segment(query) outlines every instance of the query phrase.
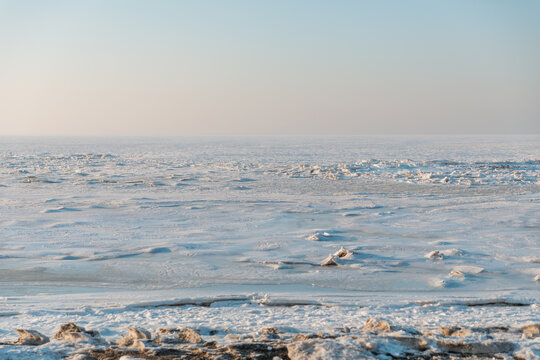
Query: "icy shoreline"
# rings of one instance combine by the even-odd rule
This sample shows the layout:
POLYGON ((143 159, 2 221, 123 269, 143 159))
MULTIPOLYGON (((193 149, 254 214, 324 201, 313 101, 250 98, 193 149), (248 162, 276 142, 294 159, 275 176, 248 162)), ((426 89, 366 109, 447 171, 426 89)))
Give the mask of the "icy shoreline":
POLYGON ((283 359, 366 358, 388 359, 405 358, 431 358, 462 357, 536 359, 540 354, 538 305, 533 297, 457 297, 442 299, 406 301, 404 296, 398 302, 376 296, 364 299, 352 298, 347 304, 332 302, 332 297, 317 297, 301 300, 288 297, 278 297, 253 294, 236 296, 175 299, 167 301, 138 301, 130 303, 125 299, 114 306, 93 305, 73 306, 66 302, 48 305, 49 310, 43 310, 43 304, 35 307, 29 302, 26 310, 18 313, 2 313, 0 357, 4 359, 59 359, 67 357, 73 359, 117 359, 124 356, 149 359, 169 359, 184 356, 189 359, 214 359, 244 358, 250 353, 254 358, 271 359, 277 356, 283 359), (15 332, 9 329, 23 329, 36 331, 50 340, 39 346, 24 344, 25 333, 19 341, 15 332), (91 332, 65 337, 53 336, 64 323, 72 323, 91 332), (175 339, 182 328, 193 330, 201 339, 193 342, 175 339), (129 340, 129 327, 144 332, 144 338, 129 340))

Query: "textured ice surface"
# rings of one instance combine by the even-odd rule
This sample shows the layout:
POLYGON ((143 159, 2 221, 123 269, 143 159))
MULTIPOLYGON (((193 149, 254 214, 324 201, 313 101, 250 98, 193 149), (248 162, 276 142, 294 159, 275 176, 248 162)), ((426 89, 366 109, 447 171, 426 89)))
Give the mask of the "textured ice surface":
POLYGON ((160 301, 201 296, 242 296, 266 293, 297 301, 316 301, 321 295, 344 307, 353 298, 366 306, 372 296, 388 305, 414 298, 432 301, 451 298, 523 300, 531 304, 538 302, 540 237, 540 137, 401 138, 182 138, 178 139, 2 138, 0 145, 0 295, 4 297, 4 332, 11 325, 22 327, 25 311, 49 310, 65 294, 70 294, 70 300, 81 305, 95 302, 107 307, 135 296, 142 301, 160 301), (322 261, 342 248, 351 253, 334 259, 338 266, 320 266, 322 261))

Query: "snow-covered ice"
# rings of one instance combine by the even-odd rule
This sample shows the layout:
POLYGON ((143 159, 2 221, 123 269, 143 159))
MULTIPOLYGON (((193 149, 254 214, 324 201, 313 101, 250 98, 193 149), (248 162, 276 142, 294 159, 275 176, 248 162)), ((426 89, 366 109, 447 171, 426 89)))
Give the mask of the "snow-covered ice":
MULTIPOLYGON (((290 332, 325 331, 342 326, 360 327, 369 317, 378 316, 402 327, 413 325, 425 332, 444 326, 519 326, 538 322, 540 231, 540 137, 536 136, 506 137, 174 138, 0 138, 0 340, 13 341, 18 336, 14 329, 31 329, 51 338, 61 325, 68 322, 98 330, 104 339, 119 339, 130 326, 154 329, 177 326, 217 330, 211 337, 226 342, 225 334, 254 332, 266 325, 290 332)), ((54 356, 55 341, 29 351, 24 346, 0 345, 0 356, 54 356)), ((524 337, 519 344, 525 357, 540 353, 538 342, 524 337)))

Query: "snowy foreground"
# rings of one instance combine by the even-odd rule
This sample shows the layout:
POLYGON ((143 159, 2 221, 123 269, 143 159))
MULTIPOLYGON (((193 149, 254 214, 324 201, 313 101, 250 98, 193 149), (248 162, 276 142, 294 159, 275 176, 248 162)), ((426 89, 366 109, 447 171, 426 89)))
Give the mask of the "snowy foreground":
POLYGON ((78 139, 2 138, 0 144, 0 359, 110 359, 125 358, 169 359, 256 358, 260 359, 419 358, 540 358, 540 136, 516 138, 290 138, 78 139))

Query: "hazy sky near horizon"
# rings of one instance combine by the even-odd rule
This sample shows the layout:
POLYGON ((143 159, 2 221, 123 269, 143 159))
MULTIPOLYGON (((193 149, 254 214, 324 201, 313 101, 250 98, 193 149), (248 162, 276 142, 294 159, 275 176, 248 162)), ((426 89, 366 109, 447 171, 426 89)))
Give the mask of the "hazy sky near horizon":
POLYGON ((86 1, 0 0, 0 135, 311 135, 418 134, 430 133, 475 134, 540 133, 540 1, 526 0, 389 1, 248 0, 242 1, 184 1, 100 0, 86 1))

